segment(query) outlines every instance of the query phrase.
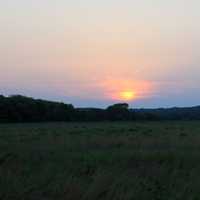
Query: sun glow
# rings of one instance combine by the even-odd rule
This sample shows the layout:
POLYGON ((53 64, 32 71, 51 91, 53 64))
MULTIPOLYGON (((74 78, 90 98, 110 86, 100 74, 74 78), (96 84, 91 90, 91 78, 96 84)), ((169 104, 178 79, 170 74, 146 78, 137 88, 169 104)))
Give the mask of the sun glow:
POLYGON ((152 96, 154 89, 155 89, 153 84, 151 82, 147 81, 138 80, 122 79, 110 79, 103 82, 103 84, 101 86, 105 92, 105 96, 109 99, 111 99, 117 101, 134 101, 138 99, 142 99, 147 98, 152 96))
POLYGON ((134 99, 136 96, 135 92, 130 90, 124 90, 126 91, 122 91, 120 94, 120 98, 123 100, 129 101, 134 99))

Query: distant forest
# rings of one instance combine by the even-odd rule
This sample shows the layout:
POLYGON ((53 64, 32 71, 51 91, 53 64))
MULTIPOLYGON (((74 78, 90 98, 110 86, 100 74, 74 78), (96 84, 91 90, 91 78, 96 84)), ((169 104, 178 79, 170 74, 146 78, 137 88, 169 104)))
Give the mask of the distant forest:
POLYGON ((7 97, 0 95, 0 123, 11 122, 39 122, 62 121, 118 121, 151 120, 200 120, 200 106, 183 108, 177 108, 143 109, 137 109, 129 108, 129 105, 127 103, 123 103, 115 104, 110 106, 105 109, 95 108, 76 108, 72 105, 59 102, 55 102, 32 98, 19 95, 15 95, 7 97))

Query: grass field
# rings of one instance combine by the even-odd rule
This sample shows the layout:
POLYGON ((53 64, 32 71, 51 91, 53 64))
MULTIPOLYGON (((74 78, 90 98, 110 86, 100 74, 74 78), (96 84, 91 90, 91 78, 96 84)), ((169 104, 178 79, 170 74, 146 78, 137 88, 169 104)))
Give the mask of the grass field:
POLYGON ((65 123, 1 124, 0 127, 0 200, 6 200, 98 200, 191 200, 196 200, 200 199, 200 121, 184 122, 175 121, 173 122, 117 122, 113 123, 109 122, 99 123, 65 123))

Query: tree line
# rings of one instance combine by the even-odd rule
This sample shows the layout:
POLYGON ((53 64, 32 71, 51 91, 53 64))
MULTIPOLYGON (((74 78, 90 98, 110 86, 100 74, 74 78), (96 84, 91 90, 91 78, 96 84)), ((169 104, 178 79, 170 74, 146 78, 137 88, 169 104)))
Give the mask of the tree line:
POLYGON ((67 104, 60 102, 55 102, 32 98, 19 95, 14 95, 7 97, 0 95, 0 122, 39 122, 62 121, 123 121, 144 120, 196 120, 200 119, 200 106, 188 108, 181 108, 159 109, 129 109, 129 105, 126 103, 120 103, 109 106, 105 109, 95 108, 76 108, 71 104, 67 104))

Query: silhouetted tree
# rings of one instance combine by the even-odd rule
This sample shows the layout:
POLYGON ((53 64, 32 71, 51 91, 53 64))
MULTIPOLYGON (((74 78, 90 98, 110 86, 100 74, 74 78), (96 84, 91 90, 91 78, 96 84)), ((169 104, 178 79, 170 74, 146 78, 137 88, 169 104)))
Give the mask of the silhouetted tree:
POLYGON ((8 97, 0 96, 0 122, 24 122, 45 121, 72 121, 74 116, 74 107, 70 104, 68 104, 53 102, 42 100, 36 100, 32 98, 26 97, 19 95, 15 95, 8 97))
POLYGON ((126 103, 117 103, 119 104, 115 104, 110 106, 106 109, 107 113, 108 119, 113 121, 120 120, 129 120, 130 118, 130 112, 128 108, 129 108, 129 105, 126 103))
POLYGON ((48 101, 39 99, 35 99, 19 95, 15 95, 7 97, 0 95, 0 122, 33 122, 56 121, 102 121, 109 120, 113 121, 122 120, 200 120, 200 106, 193 107, 189 108, 174 108, 162 109, 164 108, 156 109, 129 109, 129 105, 126 103, 120 103, 109 106, 107 109, 91 108, 75 108, 70 104, 48 101))

